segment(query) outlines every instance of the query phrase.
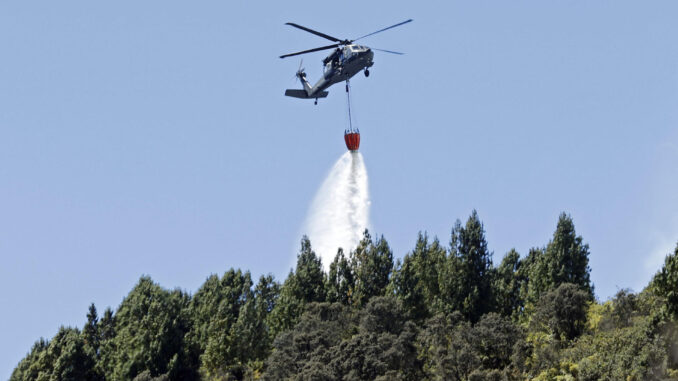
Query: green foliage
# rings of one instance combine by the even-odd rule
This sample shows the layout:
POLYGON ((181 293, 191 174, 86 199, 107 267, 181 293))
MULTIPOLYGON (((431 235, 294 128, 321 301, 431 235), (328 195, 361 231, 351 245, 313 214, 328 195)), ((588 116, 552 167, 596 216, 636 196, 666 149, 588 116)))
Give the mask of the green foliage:
POLYGON ((505 316, 513 316, 517 317, 522 311, 524 307, 524 303, 521 297, 521 288, 525 282, 525 278, 521 272, 523 264, 518 253, 513 249, 504 256, 499 267, 495 270, 494 289, 495 305, 496 311, 505 316))
POLYGON ((327 301, 333 303, 340 303, 344 305, 349 305, 353 304, 353 291, 355 287, 355 282, 352 270, 349 261, 345 256, 341 247, 330 266, 326 286, 327 301))
POLYGON ((325 302, 325 277, 320 259, 312 249, 308 237, 304 236, 301 242, 301 249, 297 259, 295 272, 291 271, 280 290, 280 296, 268 319, 268 323, 272 337, 294 326, 303 312, 305 305, 312 302, 325 302))
POLYGON ((568 283, 563 283, 556 289, 548 292, 541 297, 532 319, 532 330, 543 330, 549 332, 558 342, 566 342, 574 339, 584 332, 586 324, 588 305, 588 294, 576 285, 568 283))
POLYGON ((173 380, 190 374, 189 364, 184 363, 184 336, 188 331, 190 322, 185 312, 189 302, 188 296, 179 290, 171 291, 164 290, 147 277, 142 277, 134 288, 121 304, 115 315, 115 335, 111 341, 110 350, 101 355, 106 356, 109 367, 103 371, 114 380, 131 380, 146 369, 153 377, 168 374, 173 380))
POLYGON ((513 249, 494 268, 482 225, 475 210, 463 226, 458 220, 453 229, 449 250, 420 232, 413 250, 394 266, 392 252, 383 236, 374 241, 366 230, 358 248, 346 256, 340 249, 326 274, 307 237, 302 239, 296 266, 280 286, 271 275, 261 276, 255 286, 249 272, 231 269, 221 276, 211 275, 193 295, 164 289, 143 276, 115 312, 108 307, 100 317, 94 305, 90 305, 84 329, 62 328, 52 340, 39 339, 13 372, 10 380, 163 381, 186 380, 514 380, 678 380, 678 292, 678 246, 647 289, 638 294, 621 289, 614 298, 602 304, 594 301, 588 266, 588 248, 576 234, 570 217, 562 213, 552 240, 542 248, 534 248, 523 258, 513 249))
POLYGON ((440 283, 445 274, 445 268, 447 259, 445 250, 436 238, 429 245, 427 235, 420 232, 414 250, 405 256, 402 263, 393 274, 392 285, 395 294, 402 302, 405 309, 412 318, 418 321, 428 318, 434 310, 443 310, 440 283))
POLYGON ((46 380, 83 381, 93 381, 101 379, 95 370, 95 360, 85 348, 85 343, 80 333, 77 329, 61 327, 59 331, 51 341, 47 342, 43 340, 36 342, 28 356, 20 362, 10 378, 10 381, 46 380))
POLYGON ((583 244, 583 238, 576 235, 573 221, 569 215, 562 213, 559 217, 558 223, 553 238, 546 247, 543 255, 535 255, 531 274, 532 302, 536 301, 543 293, 556 288, 563 283, 570 283, 575 285, 586 292, 590 300, 594 300, 593 287, 590 281, 590 269, 588 265, 589 248, 587 244, 583 244))
POLYGON ((273 380, 316 380, 331 380, 354 379, 358 380, 391 379, 417 379, 419 374, 414 343, 416 336, 416 328, 412 323, 405 320, 400 302, 391 297, 373 297, 358 315, 338 303, 311 304, 294 329, 279 335, 274 344, 274 350, 267 362, 267 372, 263 378, 273 380))
POLYGON ((365 229, 363 238, 356 249, 351 255, 350 265, 354 280, 354 288, 352 294, 352 299, 353 303, 359 306, 365 305, 372 297, 384 295, 393 269, 393 254, 387 242, 382 236, 375 243, 371 238, 369 232, 365 229))
POLYGON ((678 243, 673 253, 666 256, 664 264, 660 271, 656 274, 652 282, 658 294, 666 300, 666 305, 667 309, 673 316, 678 318, 678 243))
POLYGON ((450 299, 446 301, 452 310, 459 310, 470 322, 476 322, 484 314, 493 310, 493 272, 491 254, 488 250, 483 226, 476 211, 474 210, 463 228, 458 220, 452 232, 448 271, 445 278, 450 284, 445 287, 450 299))
POLYGON ((311 379, 333 379, 323 377, 331 374, 328 364, 332 358, 329 349, 338 344, 354 320, 350 310, 338 303, 313 303, 308 306, 308 310, 301 316, 294 329, 281 333, 275 340, 273 344, 273 351, 267 360, 267 370, 264 379, 269 380, 304 379, 301 375, 311 379))
POLYGON ((99 353, 99 349, 101 340, 98 324, 98 317, 96 308, 94 304, 92 303, 89 308, 87 316, 87 322, 84 327, 82 333, 83 338, 86 348, 92 357, 98 357, 99 353))
POLYGON ((475 326, 464 320, 462 315, 457 313, 450 316, 439 314, 427 321, 426 328, 418 337, 419 357, 424 361, 424 370, 428 379, 435 380, 503 379, 505 377, 511 379, 514 372, 511 368, 511 362, 516 352, 521 350, 524 337, 523 330, 508 318, 495 313, 490 313, 483 316, 475 326))

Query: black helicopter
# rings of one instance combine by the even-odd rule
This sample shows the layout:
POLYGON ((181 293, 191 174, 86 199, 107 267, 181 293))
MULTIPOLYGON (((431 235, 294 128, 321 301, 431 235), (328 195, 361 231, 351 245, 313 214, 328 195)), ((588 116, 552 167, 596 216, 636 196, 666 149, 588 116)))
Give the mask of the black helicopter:
MULTIPOLYGON (((327 88, 336 83, 348 80, 363 69, 365 76, 369 76, 369 69, 373 64, 373 50, 402 55, 403 53, 388 50, 378 49, 356 44, 354 42, 364 38, 413 21, 411 18, 407 20, 360 37, 352 40, 346 39, 342 40, 294 23, 286 23, 286 24, 327 39, 335 43, 331 45, 321 47, 283 55, 279 58, 284 58, 329 49, 336 49, 323 60, 324 69, 322 78, 312 87, 306 79, 306 75, 301 65, 296 74, 303 86, 303 89, 287 89, 284 95, 304 99, 314 99, 317 105, 317 99, 327 97, 328 93, 327 88)), ((348 83, 345 90, 348 91, 348 83)))

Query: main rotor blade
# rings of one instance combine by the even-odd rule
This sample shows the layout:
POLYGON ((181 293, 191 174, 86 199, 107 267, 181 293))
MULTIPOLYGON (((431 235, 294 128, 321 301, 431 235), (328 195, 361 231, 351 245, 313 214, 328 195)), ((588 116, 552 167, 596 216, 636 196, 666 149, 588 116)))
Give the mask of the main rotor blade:
POLYGON ((336 38, 320 32, 311 29, 297 24, 288 22, 286 25, 289 25, 319 36, 334 42, 341 42, 342 40, 336 38))
POLYGON ((399 23, 385 28, 371 33, 360 37, 353 40, 351 41, 356 41, 369 36, 382 32, 387 30, 410 22, 414 20, 413 19, 409 19, 405 21, 399 23))
POLYGON ((393 51, 381 49, 373 48, 369 48, 372 50, 374 50, 388 53, 400 55, 404 55, 405 53, 393 51))
POLYGON ((288 54, 280 56, 280 58, 284 58, 308 53, 335 48, 341 45, 339 44, 332 44, 334 45, 330 45, 322 47, 311 49, 293 53, 288 54))

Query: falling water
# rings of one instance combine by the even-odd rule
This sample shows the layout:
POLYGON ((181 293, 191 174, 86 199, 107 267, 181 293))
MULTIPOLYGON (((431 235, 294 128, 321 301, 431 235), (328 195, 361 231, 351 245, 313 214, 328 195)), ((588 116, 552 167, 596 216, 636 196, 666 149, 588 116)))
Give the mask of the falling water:
POLYGON ((349 151, 342 155, 334 165, 318 191, 312 203, 306 220, 304 232, 309 236, 314 250, 321 258, 326 270, 341 246, 346 254, 356 247, 362 236, 363 230, 369 227, 369 209, 370 205, 367 173, 361 153, 349 151))

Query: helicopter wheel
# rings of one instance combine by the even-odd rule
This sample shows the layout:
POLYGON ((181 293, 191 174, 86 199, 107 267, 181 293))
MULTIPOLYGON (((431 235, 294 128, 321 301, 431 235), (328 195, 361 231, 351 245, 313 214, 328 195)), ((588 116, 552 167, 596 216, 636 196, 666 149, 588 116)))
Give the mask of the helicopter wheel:
POLYGON ((370 73, 368 69, 365 69, 364 72, 365 77, 369 77, 370 73))
POLYGON ((317 105, 318 103, 318 101, 316 97, 314 104, 317 105))

